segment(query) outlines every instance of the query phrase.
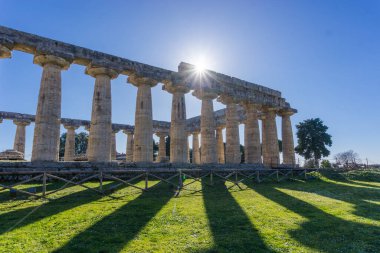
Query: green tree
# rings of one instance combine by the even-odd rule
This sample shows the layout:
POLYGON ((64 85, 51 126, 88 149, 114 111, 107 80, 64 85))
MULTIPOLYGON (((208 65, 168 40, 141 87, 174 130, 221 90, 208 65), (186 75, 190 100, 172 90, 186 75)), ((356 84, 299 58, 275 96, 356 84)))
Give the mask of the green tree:
MULTIPOLYGON (((88 133, 84 132, 80 132, 82 133, 76 133, 75 136, 75 153, 76 155, 85 154, 87 150, 88 140, 88 133)), ((60 144, 59 153, 59 157, 63 157, 64 156, 65 148, 66 137, 66 133, 63 133, 60 138, 60 144)))
POLYGON ((322 120, 318 118, 306 120, 300 123, 296 126, 297 130, 298 145, 295 147, 295 151, 306 159, 314 159, 316 166, 318 166, 320 159, 329 155, 330 153, 326 146, 331 147, 332 143, 331 136, 327 133, 328 127, 324 125, 322 120))
POLYGON ((332 166, 329 160, 322 160, 321 164, 321 168, 332 168, 332 166))

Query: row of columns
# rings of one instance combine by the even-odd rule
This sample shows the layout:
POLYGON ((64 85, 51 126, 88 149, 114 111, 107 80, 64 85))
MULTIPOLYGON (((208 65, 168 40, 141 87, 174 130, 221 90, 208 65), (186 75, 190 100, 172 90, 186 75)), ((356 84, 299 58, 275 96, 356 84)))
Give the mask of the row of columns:
MULTIPOLYGON (((58 161, 61 109, 61 71, 68 69, 71 61, 52 55, 36 55, 33 62, 43 67, 38 101, 33 142, 32 161, 58 161)), ((201 100, 201 122, 200 126, 201 142, 201 148, 199 153, 199 146, 198 133, 194 133, 193 137, 194 163, 240 163, 239 125, 236 102, 232 100, 222 99, 226 105, 226 149, 225 154, 221 129, 216 127, 214 116, 213 101, 218 96, 215 92, 205 89, 198 89, 193 94, 201 100)), ((87 155, 90 162, 106 162, 116 158, 115 135, 112 130, 111 85, 111 80, 117 77, 119 73, 114 70, 95 66, 90 64, 86 69, 85 73, 95 78, 95 82, 92 105, 91 122, 87 155)), ((134 135, 128 135, 126 161, 143 162, 153 162, 153 155, 152 135, 153 129, 151 88, 158 84, 155 80, 130 74, 127 81, 137 87, 137 92, 134 135)), ((269 108, 263 108, 264 115, 262 119, 262 148, 260 145, 257 109, 253 104, 246 104, 247 118, 245 131, 246 163, 261 163, 261 149, 262 149, 263 163, 269 165, 278 165, 279 159, 277 131, 275 118, 277 110, 269 108)), ((190 90, 184 85, 168 83, 164 87, 172 96, 172 104, 170 137, 170 163, 186 163, 189 158, 189 150, 186 129, 186 111, 185 94, 190 90)), ((294 146, 290 118, 290 113, 283 113, 283 129, 284 163, 294 164, 294 146)), ((68 126, 65 159, 73 159, 73 144, 75 147, 75 127, 68 126)), ((7 56, 6 47, 2 46, 0 50, 0 56, 7 56)), ((164 158, 163 147, 160 146, 159 160, 164 158)), ((19 137, 25 132, 20 124, 19 137)), ((25 149, 18 144, 20 149, 25 149)))

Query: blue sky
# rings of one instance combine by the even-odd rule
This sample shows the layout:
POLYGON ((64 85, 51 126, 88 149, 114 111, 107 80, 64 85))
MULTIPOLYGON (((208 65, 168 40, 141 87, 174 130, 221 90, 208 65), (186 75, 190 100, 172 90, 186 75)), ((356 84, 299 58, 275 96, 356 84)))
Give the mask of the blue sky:
MULTIPOLYGON (((0 25, 55 39, 175 71, 181 61, 195 63, 203 58, 207 68, 279 90, 291 105, 300 111, 293 118, 293 125, 308 118, 320 117, 329 128, 329 132, 333 137, 332 155, 350 149, 356 150, 363 159, 367 158, 372 162, 380 163, 380 115, 380 1, 343 1, 337 0, 319 1, 295 0, 281 1, 81 1, 0 1, 1 10, 0 25)), ((42 68, 32 63, 32 55, 14 51, 12 60, 0 60, 0 110, 35 114, 42 68)), ((84 66, 72 65, 62 76, 62 117, 90 119, 91 105, 94 82, 93 78, 84 74, 84 66)), ((126 76, 120 76, 112 82, 113 122, 133 124, 136 93, 136 88, 126 82, 126 76)), ((171 95, 161 90, 160 84, 153 89, 153 119, 170 121, 171 95)), ((0 125, 0 151, 12 147, 15 127, 9 120, 0 125)), ((200 101, 187 94, 187 116, 192 117, 200 114, 200 101)), ((117 136, 117 152, 125 152, 126 137, 120 132, 117 136)), ((27 127, 27 156, 31 154, 33 127, 27 127)), ((215 109, 224 108, 221 104, 215 103, 215 109)), ((241 126, 241 140, 243 141, 243 127, 241 126)))

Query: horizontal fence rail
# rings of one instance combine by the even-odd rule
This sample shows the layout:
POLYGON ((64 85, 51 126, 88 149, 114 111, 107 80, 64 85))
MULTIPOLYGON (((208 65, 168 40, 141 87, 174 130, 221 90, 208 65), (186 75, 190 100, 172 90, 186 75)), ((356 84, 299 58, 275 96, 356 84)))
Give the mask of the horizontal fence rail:
POLYGON ((310 178, 312 172, 318 171, 318 169, 289 168, 275 169, 173 169, 154 169, 118 170, 93 170, 89 171, 85 170, 63 170, 59 171, 55 170, 33 171, 0 171, 0 191, 9 190, 15 193, 19 193, 39 199, 44 199, 51 200, 48 196, 64 189, 70 186, 79 186, 97 194, 105 195, 117 188, 123 186, 131 187, 143 191, 147 191, 152 189, 159 184, 167 184, 175 190, 175 195, 178 196, 181 191, 199 192, 203 191, 190 188, 188 187, 197 182, 202 182, 212 187, 217 179, 233 184, 228 189, 235 187, 242 190, 241 184, 249 180, 257 183, 268 182, 278 182, 290 179, 299 179, 306 180, 310 178), (41 193, 15 188, 28 183, 33 183, 42 188, 41 193), (47 184, 51 182, 62 182, 64 183, 60 188, 47 192, 47 184), (95 189, 84 184, 88 182, 99 182, 99 186, 95 189), (106 190, 103 186, 104 181, 110 181, 115 183, 106 190), (143 188, 135 184, 138 181, 145 181, 143 188), (153 180, 157 182, 154 184, 148 184, 153 180), (12 182, 8 186, 6 182, 12 182))

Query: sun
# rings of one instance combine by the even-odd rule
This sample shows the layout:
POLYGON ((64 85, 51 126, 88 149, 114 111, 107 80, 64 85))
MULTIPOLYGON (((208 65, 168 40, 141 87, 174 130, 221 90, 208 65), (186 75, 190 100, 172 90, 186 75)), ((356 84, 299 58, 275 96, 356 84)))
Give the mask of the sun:
POLYGON ((198 73, 200 73, 204 72, 206 68, 204 64, 202 63, 197 63, 195 66, 195 68, 198 73))
POLYGON ((195 63, 195 69, 197 73, 202 73, 206 70, 207 64, 207 63, 206 59, 202 56, 198 57, 198 58, 195 63))

